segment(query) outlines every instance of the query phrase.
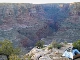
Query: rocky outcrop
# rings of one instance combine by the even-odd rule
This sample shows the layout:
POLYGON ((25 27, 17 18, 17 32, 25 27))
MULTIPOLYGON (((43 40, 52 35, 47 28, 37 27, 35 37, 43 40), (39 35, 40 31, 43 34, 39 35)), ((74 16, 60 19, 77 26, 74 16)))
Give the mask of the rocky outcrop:
POLYGON ((53 48, 49 50, 48 47, 50 46, 48 45, 45 47, 41 49, 39 49, 35 47, 28 53, 26 55, 26 59, 29 55, 30 57, 30 59, 35 60, 57 60, 55 59, 65 60, 66 59, 67 60, 69 58, 61 57, 64 52, 68 47, 72 47, 72 43, 69 43, 67 44, 63 47, 60 49, 53 48))
POLYGON ((39 58, 46 55, 47 54, 51 53, 51 51, 46 48, 45 50, 36 48, 35 46, 28 54, 25 55, 27 56, 31 56, 31 59, 35 60, 39 60, 39 58))
POLYGON ((48 56, 43 56, 38 59, 40 60, 53 60, 48 56))

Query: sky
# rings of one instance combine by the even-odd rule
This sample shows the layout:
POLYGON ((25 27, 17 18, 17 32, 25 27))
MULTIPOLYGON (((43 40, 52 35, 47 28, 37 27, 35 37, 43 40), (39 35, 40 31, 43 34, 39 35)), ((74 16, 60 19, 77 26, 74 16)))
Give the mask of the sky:
POLYGON ((80 2, 80 0, 0 0, 0 3, 28 3, 39 4, 52 3, 71 3, 76 2, 80 2))

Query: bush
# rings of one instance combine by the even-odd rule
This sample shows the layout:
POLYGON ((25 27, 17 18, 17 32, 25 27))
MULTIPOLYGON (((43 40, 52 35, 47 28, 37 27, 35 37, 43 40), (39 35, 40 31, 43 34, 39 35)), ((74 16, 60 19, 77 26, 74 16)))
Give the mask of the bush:
POLYGON ((50 45, 48 48, 48 50, 52 49, 53 47, 50 45))
POLYGON ((9 56, 9 60, 22 60, 16 55, 12 54, 9 56))
POLYGON ((55 41, 54 41, 51 43, 54 48, 60 49, 63 45, 59 43, 58 43, 55 41))
POLYGON ((57 48, 59 49, 63 46, 61 44, 57 44, 56 47, 57 48))
POLYGON ((73 47, 77 48, 80 52, 80 40, 75 41, 77 42, 73 42, 73 47))
POLYGON ((0 53, 1 55, 5 55, 7 58, 7 60, 9 60, 9 56, 12 54, 15 54, 16 55, 20 53, 20 49, 19 48, 15 48, 12 43, 8 40, 3 40, 5 41, 0 41, 0 53))
POLYGON ((40 48, 38 49, 43 48, 44 43, 45 42, 41 40, 36 43, 37 48, 40 48))

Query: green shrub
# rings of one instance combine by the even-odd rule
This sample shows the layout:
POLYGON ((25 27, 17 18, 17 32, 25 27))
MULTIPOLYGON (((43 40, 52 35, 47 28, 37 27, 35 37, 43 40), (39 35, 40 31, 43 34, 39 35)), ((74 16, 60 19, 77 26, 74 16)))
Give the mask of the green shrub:
POLYGON ((75 41, 77 42, 73 42, 73 47, 77 48, 80 52, 80 40, 75 41))
POLYGON ((9 60, 9 56, 12 54, 17 55, 20 53, 20 49, 18 48, 16 48, 14 47, 12 42, 8 40, 3 40, 5 41, 0 41, 0 54, 2 55, 4 55, 8 58, 6 59, 9 60))
POLYGON ((44 42, 45 41, 40 40, 36 43, 36 47, 40 49, 41 48, 43 48, 44 42))
POLYGON ((60 49, 62 46, 62 44, 56 44, 56 48, 60 49))
POLYGON ((60 49, 63 45, 59 43, 58 43, 55 41, 54 41, 51 43, 54 48, 60 49))
POLYGON ((9 56, 9 60, 22 60, 16 55, 12 54, 9 56))
POLYGON ((53 48, 52 46, 49 46, 48 49, 49 50, 53 48))

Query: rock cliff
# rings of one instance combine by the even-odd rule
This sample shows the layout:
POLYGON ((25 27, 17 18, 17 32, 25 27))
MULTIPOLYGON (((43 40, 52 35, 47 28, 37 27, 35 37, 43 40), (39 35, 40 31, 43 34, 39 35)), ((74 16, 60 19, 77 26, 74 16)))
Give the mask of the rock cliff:
POLYGON ((74 8, 74 4, 67 4, 69 3, 63 4, 28 4, 22 3, 18 4, 12 3, 14 4, 8 3, 10 4, 1 3, 0 6, 0 40, 8 39, 12 41, 15 47, 18 46, 23 48, 23 47, 27 48, 26 47, 34 46, 37 41, 43 39, 41 38, 45 38, 45 42, 49 44, 52 40, 57 40, 58 42, 69 41, 67 42, 72 42, 78 39, 80 39, 80 34, 79 36, 80 30, 80 24, 79 26, 80 22, 80 15, 79 11, 75 12, 76 11, 72 8, 74 8))

